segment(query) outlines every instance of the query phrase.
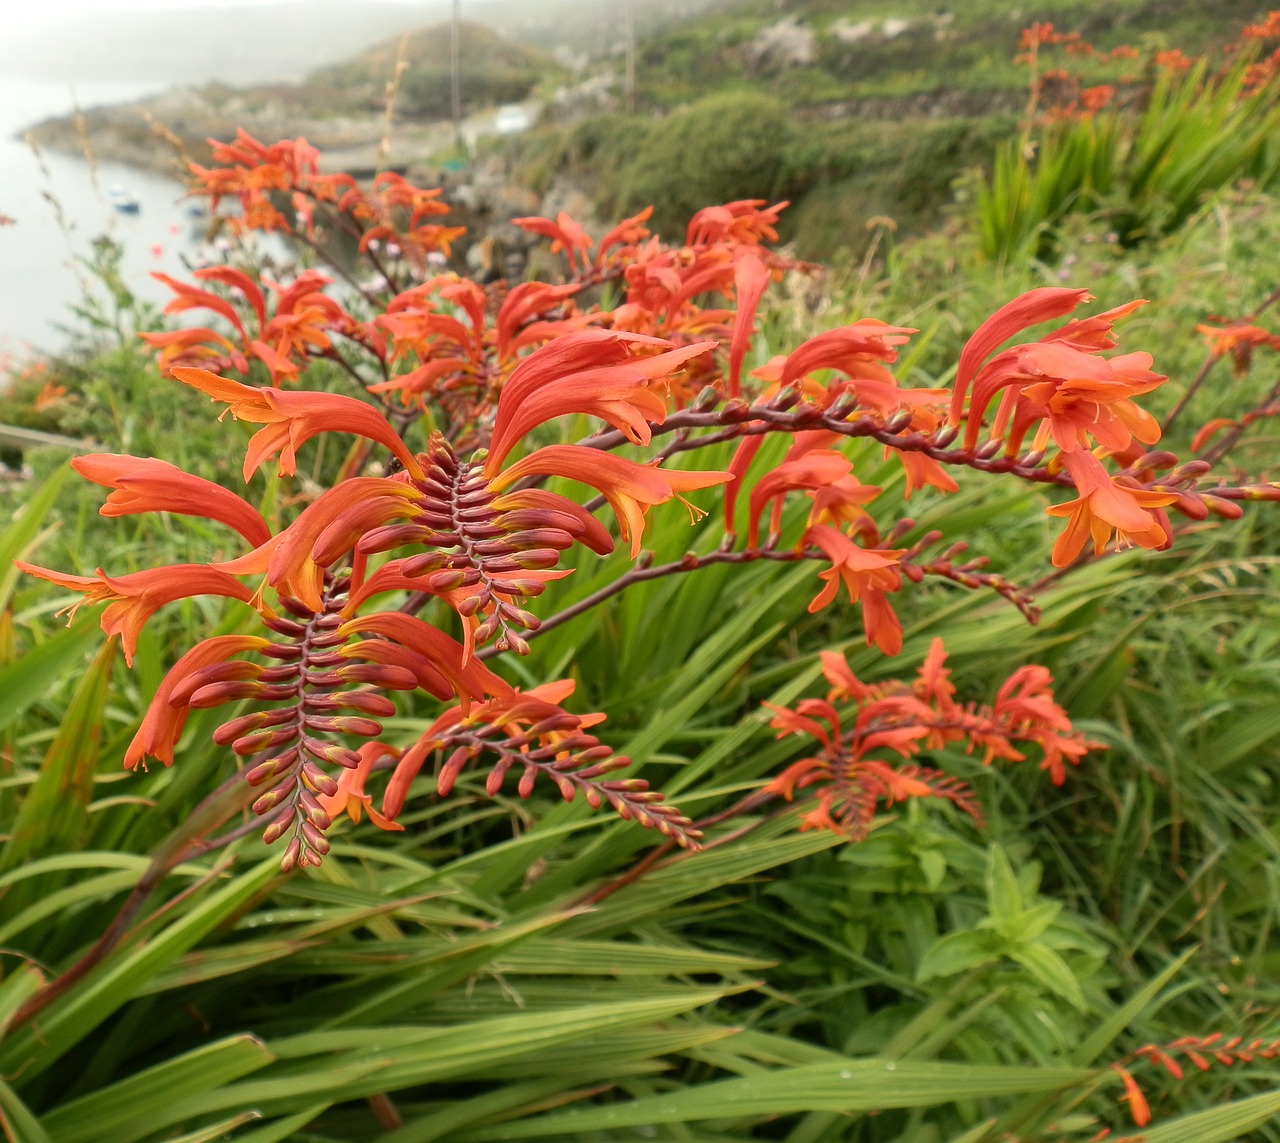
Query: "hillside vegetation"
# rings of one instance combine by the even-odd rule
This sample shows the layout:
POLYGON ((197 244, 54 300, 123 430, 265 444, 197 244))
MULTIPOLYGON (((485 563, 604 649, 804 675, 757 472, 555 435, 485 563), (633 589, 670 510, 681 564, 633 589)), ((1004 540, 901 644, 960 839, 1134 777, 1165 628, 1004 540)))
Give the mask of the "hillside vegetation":
MULTIPOLYGON (((401 117, 413 119, 447 118, 451 113, 451 29, 447 23, 422 29, 382 43, 347 61, 312 71, 302 86, 309 104, 328 103, 336 113, 377 113, 385 106, 386 90, 402 60, 405 66, 398 82, 396 105, 401 117)), ((563 71, 549 54, 529 45, 512 42, 482 24, 463 22, 460 27, 460 67, 466 82, 460 86, 465 111, 526 99, 536 86, 561 79, 563 71)))

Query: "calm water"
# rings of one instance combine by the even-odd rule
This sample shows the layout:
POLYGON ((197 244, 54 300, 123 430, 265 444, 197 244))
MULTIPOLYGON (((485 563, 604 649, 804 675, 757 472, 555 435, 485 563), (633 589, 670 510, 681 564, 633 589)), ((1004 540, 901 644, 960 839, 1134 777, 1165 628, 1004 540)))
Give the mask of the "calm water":
POLYGON ((184 277, 183 254, 193 254, 197 242, 180 183, 100 158, 94 171, 82 158, 43 152, 47 177, 30 148, 13 134, 33 122, 80 107, 127 101, 158 91, 163 85, 148 83, 79 85, 74 92, 65 84, 0 78, 0 213, 15 219, 16 226, 0 226, 0 359, 58 347, 67 337, 57 326, 75 321, 68 308, 82 296, 82 271, 78 276, 74 260, 87 254, 95 237, 106 233, 124 245, 124 280, 136 294, 163 303, 171 294, 148 275, 155 270, 184 277), (111 208, 106 194, 113 185, 124 188, 142 204, 138 215, 124 215, 111 208), (61 228, 50 197, 59 203, 68 229, 61 228))

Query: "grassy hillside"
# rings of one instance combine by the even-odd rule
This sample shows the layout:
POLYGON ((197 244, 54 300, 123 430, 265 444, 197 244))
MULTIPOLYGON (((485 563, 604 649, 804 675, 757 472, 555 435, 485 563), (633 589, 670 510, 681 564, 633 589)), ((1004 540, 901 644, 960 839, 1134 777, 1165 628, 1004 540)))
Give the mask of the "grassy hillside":
MULTIPOLYGON (((634 115, 612 114, 554 127, 508 145, 517 160, 518 176, 542 187, 563 174, 591 187, 602 214, 612 216, 654 203, 656 223, 670 234, 699 203, 747 196, 792 199, 783 229, 802 257, 827 259, 840 249, 858 258, 883 216, 904 233, 920 233, 938 224, 967 170, 990 167, 996 144, 1015 130, 1027 98, 1027 69, 1015 62, 1022 28, 1045 21, 1079 33, 1104 51, 1123 44, 1201 52, 1226 41, 1247 21, 1266 14, 1236 0, 1118 0, 1105 8, 1085 0, 1051 0, 1026 7, 1007 2, 940 7, 934 0, 744 0, 725 9, 686 20, 642 41, 638 53, 634 115)), ((1089 61, 1071 60, 1072 67, 1088 69, 1089 61)))
MULTIPOLYGON (((313 71, 304 82, 311 102, 318 100, 353 113, 379 111, 384 105, 386 86, 402 57, 407 66, 400 81, 396 104, 402 116, 422 119, 447 118, 451 110, 451 29, 447 23, 422 29, 385 42, 349 60, 313 71)), ((538 84, 560 79, 562 71, 551 56, 536 47, 509 41, 487 26, 465 21, 460 28, 461 93, 466 111, 525 99, 538 84)))

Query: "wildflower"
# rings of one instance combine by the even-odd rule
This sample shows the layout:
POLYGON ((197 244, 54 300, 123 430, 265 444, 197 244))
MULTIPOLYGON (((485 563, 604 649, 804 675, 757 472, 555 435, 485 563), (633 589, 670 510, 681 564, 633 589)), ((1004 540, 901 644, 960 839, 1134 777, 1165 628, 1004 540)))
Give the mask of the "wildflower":
POLYGON ((102 453, 73 458, 72 467, 85 478, 113 490, 99 511, 102 516, 113 517, 155 511, 163 511, 208 518, 229 525, 255 547, 270 538, 270 530, 259 512, 239 496, 215 483, 187 473, 167 462, 156 459, 102 453))
POLYGON ((1280 350, 1280 338, 1253 324, 1239 323, 1221 328, 1199 323, 1195 329, 1205 337, 1209 351, 1215 357, 1231 356, 1234 376, 1241 377, 1247 373, 1252 361, 1253 350, 1260 345, 1280 350))
POLYGON ((174 751, 190 712, 189 706, 170 704, 174 690, 199 669, 212 664, 226 661, 230 656, 247 651, 259 651, 270 646, 269 640, 253 636, 215 636, 202 641, 181 657, 166 675, 148 707, 141 724, 125 753, 123 766, 134 770, 148 755, 170 766, 174 761, 174 751))
POLYGON ((630 542, 632 558, 639 555, 645 513, 649 507, 677 496, 690 508, 691 513, 698 512, 679 493, 724 483, 732 477, 726 472, 664 470, 633 462, 609 453, 577 446, 547 446, 521 459, 490 481, 490 487, 496 491, 526 476, 533 475, 561 476, 593 486, 604 495, 617 516, 622 539, 630 542))
POLYGON ((219 595, 251 603, 255 592, 227 573, 204 564, 180 564, 147 569, 117 577, 108 576, 99 568, 93 576, 82 576, 59 572, 16 560, 15 564, 20 570, 81 594, 84 598, 60 612, 72 618, 80 606, 109 603, 101 618, 101 628, 107 636, 121 635, 126 663, 131 667, 142 627, 153 614, 168 603, 198 595, 219 595))
POLYGON ((372 797, 364 792, 365 784, 377 762, 383 757, 398 758, 400 753, 396 748, 380 742, 369 742, 357 749, 360 761, 356 767, 343 769, 337 781, 337 790, 332 794, 318 796, 317 800, 326 814, 335 819, 344 812, 354 824, 359 822, 363 813, 367 813, 374 825, 385 831, 403 831, 403 826, 374 808, 372 797))
POLYGON ((879 647, 885 654, 896 655, 902 648, 902 628, 886 596, 900 589, 902 579, 896 567, 904 550, 868 550, 860 547, 842 533, 827 525, 818 524, 808 527, 803 541, 817 546, 831 561, 832 567, 819 575, 827 584, 808 606, 809 613, 817 612, 833 601, 841 584, 845 586, 851 603, 861 603, 867 644, 879 647))
POLYGON ((421 475, 417 462, 408 448, 384 418, 365 402, 337 394, 310 392, 285 392, 248 386, 220 377, 205 369, 177 368, 172 373, 180 382, 207 393, 212 399, 226 404, 233 417, 266 426, 251 438, 244 463, 243 474, 246 481, 271 456, 280 453, 278 475, 292 475, 296 470, 296 450, 310 438, 323 432, 346 432, 366 437, 385 445, 413 475, 421 475))
POLYGON ((669 343, 639 335, 599 330, 566 335, 525 358, 508 379, 500 396, 485 471, 494 476, 513 447, 533 428, 557 416, 578 411, 600 417, 622 431, 634 444, 648 444, 651 436, 648 420, 660 423, 665 418, 666 403, 645 386, 672 373, 686 361, 715 348, 715 341, 703 341, 647 356, 634 355, 632 345, 667 347, 669 343))
POLYGON ((1115 530, 1118 547, 1136 545, 1151 549, 1166 549, 1172 542, 1172 534, 1166 515, 1159 510, 1178 500, 1177 494, 1135 487, 1109 475, 1098 459, 1085 451, 1065 454, 1064 461, 1080 495, 1077 499, 1046 509, 1048 515, 1068 517, 1068 526, 1055 544, 1051 559, 1055 567, 1068 567, 1082 551, 1086 542, 1092 538, 1095 553, 1100 555, 1115 530))

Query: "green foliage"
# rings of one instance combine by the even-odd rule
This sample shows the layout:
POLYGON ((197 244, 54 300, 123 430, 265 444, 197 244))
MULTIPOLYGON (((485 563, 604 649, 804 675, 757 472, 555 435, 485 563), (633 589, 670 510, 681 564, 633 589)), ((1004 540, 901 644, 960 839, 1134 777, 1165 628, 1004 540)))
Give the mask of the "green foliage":
POLYGON ((1280 109, 1266 87, 1248 95, 1246 87, 1247 59, 1221 77, 1209 77, 1204 62, 1181 76, 1165 69, 1157 78, 1140 115, 1122 110, 1053 124, 1044 130, 1031 159, 1029 139, 1007 140, 998 151, 990 180, 979 180, 975 208, 983 255, 1007 263, 1027 256, 1043 258, 1059 247, 1058 228, 1066 214, 1103 213, 1123 244, 1131 245, 1174 232, 1202 207, 1208 197, 1245 180, 1262 189, 1273 188, 1280 166, 1274 140, 1280 125, 1280 109))
POLYGON ((703 205, 745 198, 778 199, 786 187, 785 160, 798 128, 771 97, 743 92, 713 95, 675 112, 633 142, 627 163, 611 175, 605 198, 626 214, 653 204, 655 226, 664 233, 673 234, 703 205))

